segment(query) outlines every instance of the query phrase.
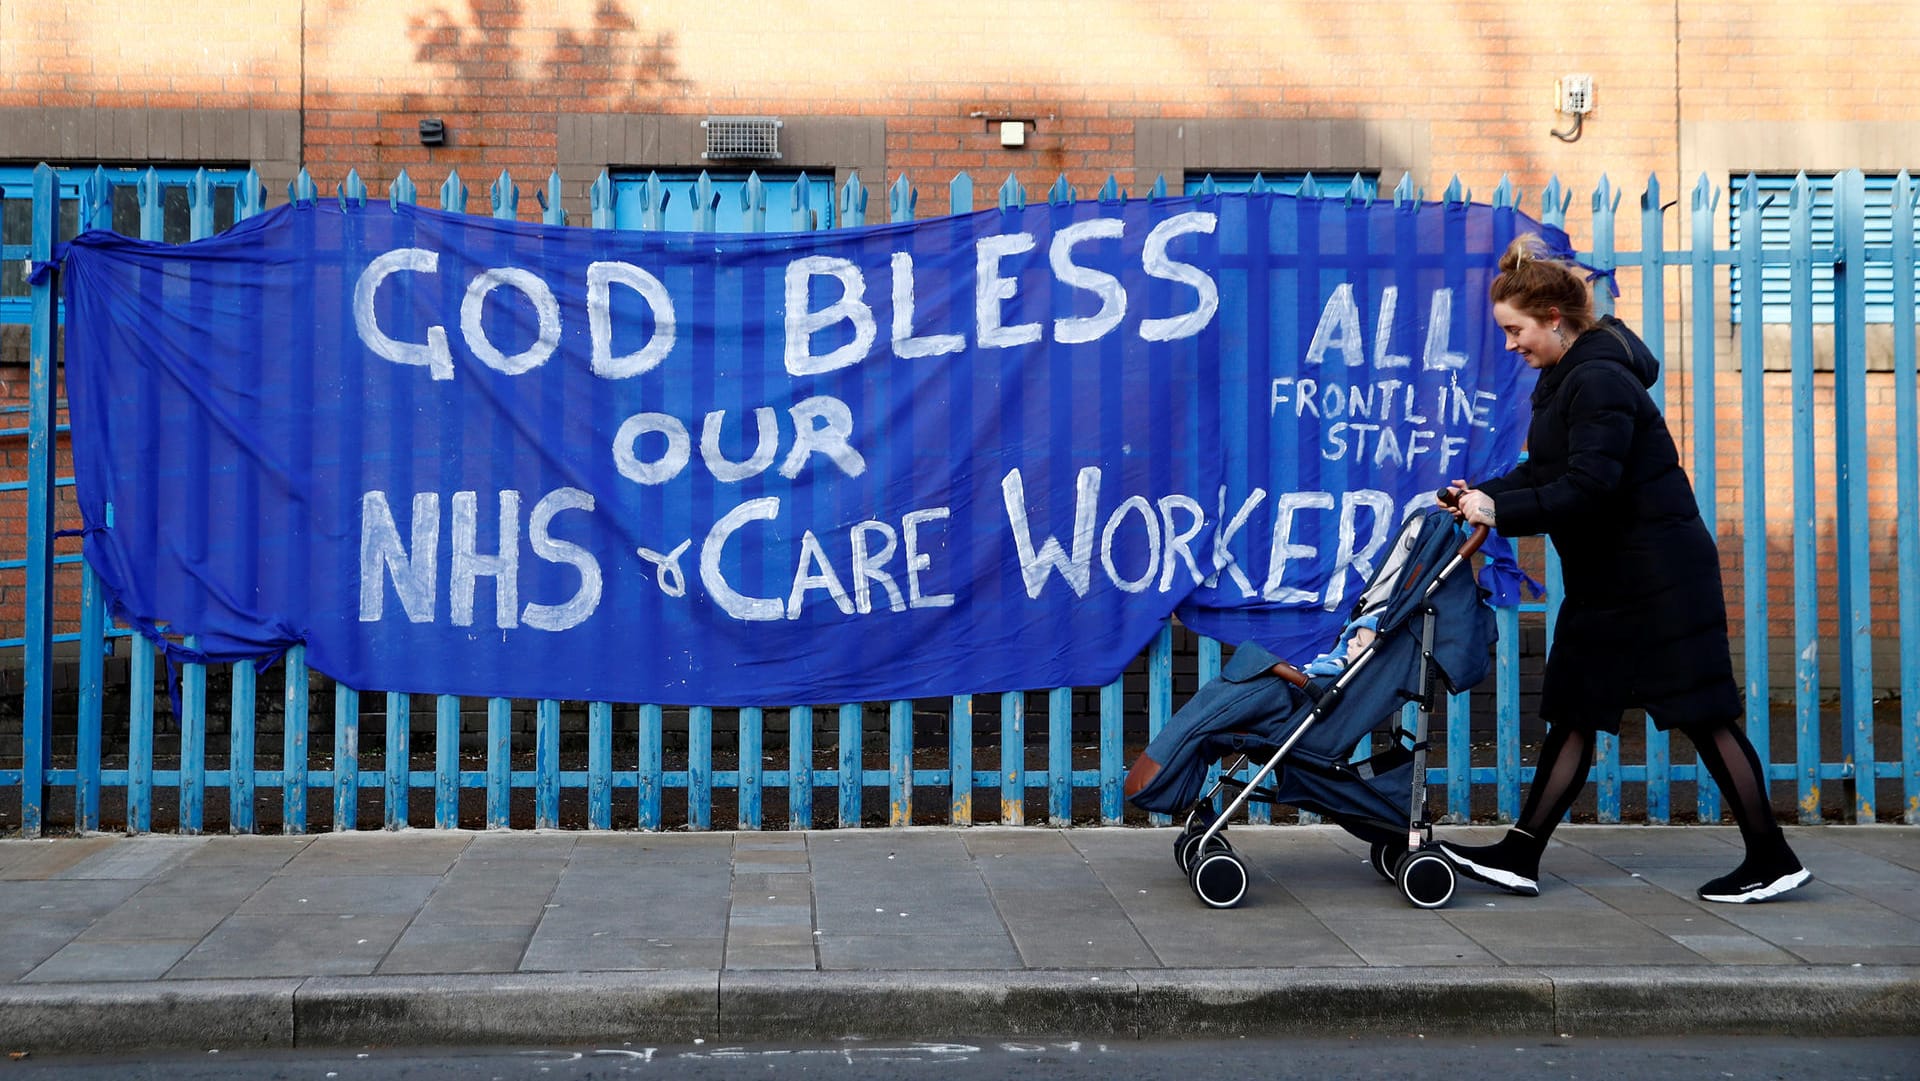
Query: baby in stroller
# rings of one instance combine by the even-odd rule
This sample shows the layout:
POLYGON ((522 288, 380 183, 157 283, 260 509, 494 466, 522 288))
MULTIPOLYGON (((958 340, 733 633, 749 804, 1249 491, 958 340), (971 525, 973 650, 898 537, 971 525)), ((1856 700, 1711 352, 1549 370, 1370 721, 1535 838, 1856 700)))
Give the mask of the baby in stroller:
POLYGON ((1248 878, 1244 864, 1223 835, 1230 817, 1249 801, 1288 804, 1320 815, 1370 843, 1373 866, 1417 906, 1438 907, 1450 900, 1455 880, 1451 864, 1432 845, 1425 786, 1427 731, 1441 687, 1458 694, 1481 681, 1489 670, 1494 618, 1472 573, 1471 558, 1487 534, 1484 526, 1466 536, 1446 510, 1437 507, 1407 518, 1331 649, 1297 668, 1250 641, 1237 648, 1217 679, 1202 687, 1150 743, 1128 773, 1124 791, 1133 804, 1157 813, 1188 812, 1175 844, 1176 861, 1203 903, 1230 908, 1244 899, 1248 878), (1395 736, 1385 751, 1354 761, 1354 750, 1384 726, 1395 736), (1408 732, 1396 722, 1407 701, 1419 702, 1417 729, 1408 732), (1230 754, 1239 759, 1207 787, 1208 767, 1230 754), (1235 794, 1216 815, 1212 798, 1225 790, 1235 794), (1240 778, 1242 765, 1263 762, 1251 778, 1240 778))

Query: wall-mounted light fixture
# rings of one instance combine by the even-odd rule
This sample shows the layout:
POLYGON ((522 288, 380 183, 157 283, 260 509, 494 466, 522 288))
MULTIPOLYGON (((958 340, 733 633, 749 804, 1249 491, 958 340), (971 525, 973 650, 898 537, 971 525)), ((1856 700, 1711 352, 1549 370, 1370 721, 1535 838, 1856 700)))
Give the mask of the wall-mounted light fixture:
POLYGON ((420 142, 423 146, 432 147, 445 145, 446 133, 444 122, 439 118, 427 118, 420 121, 418 127, 418 134, 420 142))
POLYGON ((1008 149, 1022 149, 1026 147, 1029 133, 1037 133, 1040 117, 1051 120, 1058 116, 1054 111, 1029 112, 1030 105, 990 103, 971 108, 966 114, 968 119, 982 122, 986 134, 998 136, 999 146, 1008 149))

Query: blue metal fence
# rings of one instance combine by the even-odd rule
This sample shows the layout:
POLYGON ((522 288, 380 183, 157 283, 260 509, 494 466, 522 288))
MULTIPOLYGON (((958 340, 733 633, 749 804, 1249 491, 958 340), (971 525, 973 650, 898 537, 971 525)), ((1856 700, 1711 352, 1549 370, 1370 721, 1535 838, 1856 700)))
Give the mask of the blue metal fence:
MULTIPOLYGON (((56 542, 57 453, 56 298, 46 276, 31 286, 29 424, 0 434, 30 441, 26 498, 26 614, 24 648, 22 724, 15 755, 0 734, 0 809, 17 794, 21 833, 41 834, 50 800, 71 800, 75 829, 154 829, 156 794, 167 797, 179 832, 203 830, 211 792, 225 790, 228 829, 253 833, 270 806, 287 833, 307 830, 311 794, 330 794, 332 829, 364 828, 362 800, 378 801, 382 827, 403 828, 431 792, 431 825, 509 827, 516 793, 531 796, 531 825, 560 827, 563 793, 583 799, 586 827, 610 828, 617 793, 631 792, 639 828, 763 828, 772 794, 788 828, 861 825, 868 796, 883 797, 888 825, 925 821, 1025 823, 1030 796, 1053 824, 1080 819, 1119 824, 1127 735, 1127 677, 1090 691, 1097 743, 1076 757, 1074 688, 943 701, 947 743, 916 762, 915 704, 738 709, 734 769, 715 754, 715 710, 655 704, 584 703, 584 770, 562 768, 562 702, 534 703, 530 769, 515 769, 514 702, 489 699, 477 769, 462 768, 462 700, 433 698, 433 769, 413 769, 411 696, 334 686, 331 758, 316 764, 309 744, 310 672, 298 646, 284 657, 280 753, 260 761, 260 673, 251 662, 229 666, 225 768, 209 768, 209 672, 190 663, 179 670, 174 768, 156 768, 155 649, 142 637, 111 627, 92 571, 80 567, 78 635, 54 635, 56 566, 79 562, 74 541, 56 542), (126 765, 103 769, 107 657, 126 640, 126 765), (71 715, 54 716, 54 645, 76 642, 78 675, 71 715), (385 718, 380 768, 361 768, 362 713, 385 718), (885 716, 885 768, 870 767, 864 725, 885 716), (786 761, 769 761, 767 734, 785 714, 786 761), (997 749, 974 747, 975 726, 998 715, 997 749), (124 795, 123 820, 102 822, 102 793, 124 795), (816 756, 815 727, 837 719, 835 746, 816 756), (1044 734, 1029 738, 1029 706, 1044 700, 1044 734), (977 814, 975 792, 998 792, 998 815, 977 814), (715 822, 714 795, 732 793, 733 820, 715 822), (685 745, 666 766, 684 711, 685 745), (53 752, 61 730, 72 732, 71 751, 53 752), (944 806, 915 791, 943 790, 944 806), (463 818, 460 796, 477 797, 463 818)), ((1804 822, 1821 820, 1823 783, 1839 780, 1848 792, 1847 818, 1875 822, 1877 781, 1901 790, 1904 821, 1920 824, 1920 418, 1916 411, 1914 186, 1905 173, 1885 184, 1894 213, 1887 242, 1867 244, 1867 178, 1848 171, 1830 184, 1831 241, 1814 242, 1815 186, 1803 175, 1786 190, 1786 246, 1756 178, 1740 182, 1736 247, 1716 248, 1714 223, 1721 193, 1703 176, 1690 193, 1690 246, 1667 250, 1660 186, 1652 176, 1640 201, 1642 251, 1615 250, 1620 193, 1603 177, 1588 203, 1593 250, 1581 254, 1604 278, 1629 277, 1640 298, 1639 327, 1657 355, 1669 357, 1668 268, 1690 289, 1690 364, 1653 388, 1683 437, 1706 521, 1741 523, 1741 587, 1744 646, 1748 731, 1775 781, 1793 784, 1804 822), (1757 281, 1765 269, 1785 267, 1791 314, 1784 412, 1769 404, 1759 289, 1738 296, 1741 494, 1736 508, 1720 500, 1716 337, 1728 319, 1715 273, 1724 266, 1757 281), (1872 567, 1868 470, 1886 458, 1885 436, 1869 442, 1866 287, 1890 278, 1896 566, 1872 567), (1792 758, 1775 761, 1768 642, 1789 624, 1794 664, 1792 758), (1833 266, 1833 405, 1816 405, 1813 269, 1833 266), (1769 524, 1791 518, 1792 611, 1776 618, 1768 588, 1769 524), (1898 717, 1875 719, 1873 649, 1876 636, 1898 642, 1898 717), (1839 672, 1820 672, 1821 557, 1834 557, 1839 672), (1769 499, 1766 452, 1790 443, 1792 488, 1769 499), (1874 621, 1874 596, 1896 597, 1898 629, 1874 621), (1874 739, 1897 725, 1898 758, 1879 762, 1874 739), (1822 696, 1838 691, 1837 731, 1821 732, 1822 696), (1836 523, 1829 549, 1818 538, 1823 512, 1836 523), (1821 486, 1821 451, 1830 455, 1831 482, 1821 486)), ((1558 564, 1550 550, 1529 546, 1522 553, 1545 572, 1547 598, 1500 614, 1496 675, 1483 690, 1449 699, 1442 763, 1429 771, 1446 821, 1467 821, 1480 794, 1501 821, 1515 817, 1530 770, 1522 767, 1521 626, 1553 623, 1559 600, 1558 564), (1492 743, 1473 745, 1474 698, 1492 715, 1492 743)), ((1693 785, 1697 819, 1717 822, 1720 803, 1703 771, 1673 759, 1665 734, 1647 724, 1640 762, 1623 762, 1622 740, 1603 736, 1594 768, 1597 818, 1621 822, 1629 793, 1640 796, 1644 821, 1671 822, 1674 785, 1693 785)), ((661 228, 668 199, 687 198, 694 228, 713 227, 717 191, 705 176, 687 187, 602 176, 589 190, 592 226, 661 228)), ((770 208, 801 223, 866 224, 867 191, 854 176, 839 188, 804 175, 781 180, 792 207, 768 207, 767 187, 753 176, 735 188, 744 229, 766 230, 770 208), (833 214, 796 213, 826 201, 833 214)), ((1174 628, 1164 628, 1144 655, 1145 736, 1159 731, 1174 710, 1174 628)), ((37 265, 51 256, 63 197, 56 172, 43 166, 32 174, 32 237, 23 254, 37 265)), ((79 229, 112 226, 111 179, 100 170, 77 187, 79 229)), ((137 186, 141 236, 161 240, 167 185, 150 170, 137 186)), ((193 239, 214 232, 215 182, 203 171, 186 184, 193 239)), ((263 211, 267 193, 250 172, 230 199, 238 220, 263 211)), ((489 189, 491 215, 516 218, 520 191, 504 172, 489 189)), ((918 194, 904 176, 886 190, 889 220, 912 219, 918 194)), ((1564 227, 1573 196, 1555 180, 1542 194, 1539 216, 1564 227)), ((1332 188, 1308 177, 1299 186, 1324 198, 1373 200, 1367 178, 1332 188)), ((437 192, 442 209, 466 213, 470 192, 455 172, 437 192)), ((1194 664, 1200 682, 1220 671, 1221 643, 1199 639, 1194 664)), ((539 195, 546 222, 566 223, 557 173, 539 195)), ((948 188, 954 213, 975 208, 973 181, 963 173, 948 188)), ((1024 204, 1028 193, 1010 176, 996 194, 1001 207, 1024 204)), ((351 172, 333 197, 364 202, 367 187, 351 172)), ((387 195, 395 203, 416 201, 416 187, 403 172, 387 195)), ((294 201, 321 197, 304 170, 288 191, 294 201)), ((1505 180, 1492 194, 1495 205, 1523 205, 1505 180)), ((1472 198, 1456 178, 1441 198, 1456 203, 1472 198)), ((1397 202, 1424 198, 1405 181, 1390 196, 1397 202)), ((1075 199, 1063 177, 1046 198, 1075 199)), ((1126 198, 1111 178, 1096 197, 1126 198)), ((1610 289, 1595 289, 1601 311, 1614 307, 1610 289)))

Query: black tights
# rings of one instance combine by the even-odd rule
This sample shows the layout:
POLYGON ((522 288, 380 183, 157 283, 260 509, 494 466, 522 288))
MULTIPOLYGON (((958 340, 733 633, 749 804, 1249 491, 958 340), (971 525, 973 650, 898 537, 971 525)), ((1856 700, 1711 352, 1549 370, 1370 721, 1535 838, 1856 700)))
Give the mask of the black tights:
MULTIPOLYGON (((1683 728, 1696 748, 1698 758, 1719 788, 1739 828, 1749 855, 1767 855, 1784 846, 1784 835, 1774 818, 1768 788, 1755 748, 1732 718, 1717 723, 1683 728)), ((1594 757, 1596 742, 1595 730, 1575 724, 1552 725, 1543 743, 1535 774, 1517 826, 1541 847, 1569 810, 1585 785, 1594 757)))
POLYGON ((1542 746, 1534 779, 1530 787, 1517 826, 1543 847, 1549 835, 1565 816, 1584 787, 1594 758, 1596 739, 1594 729, 1564 723, 1551 726, 1542 746))
POLYGON ((1740 727, 1730 720, 1711 727, 1687 729, 1687 733, 1695 745, 1699 760, 1707 768, 1739 827, 1747 852, 1751 855, 1770 855, 1785 846, 1784 835, 1773 814, 1768 785, 1755 749, 1740 727))

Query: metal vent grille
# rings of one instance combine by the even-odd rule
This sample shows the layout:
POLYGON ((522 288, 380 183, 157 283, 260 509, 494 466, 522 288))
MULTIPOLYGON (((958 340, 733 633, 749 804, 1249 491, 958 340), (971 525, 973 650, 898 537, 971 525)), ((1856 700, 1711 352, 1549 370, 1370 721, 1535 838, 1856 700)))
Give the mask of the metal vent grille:
POLYGON ((783 121, 770 118, 710 118, 702 122, 706 135, 706 147, 703 157, 709 159, 780 159, 779 134, 783 121))

